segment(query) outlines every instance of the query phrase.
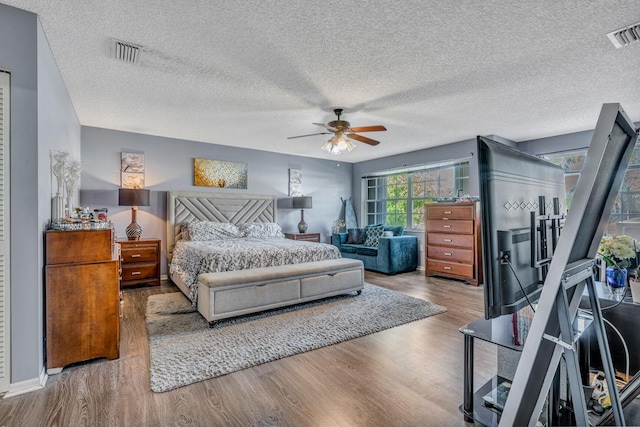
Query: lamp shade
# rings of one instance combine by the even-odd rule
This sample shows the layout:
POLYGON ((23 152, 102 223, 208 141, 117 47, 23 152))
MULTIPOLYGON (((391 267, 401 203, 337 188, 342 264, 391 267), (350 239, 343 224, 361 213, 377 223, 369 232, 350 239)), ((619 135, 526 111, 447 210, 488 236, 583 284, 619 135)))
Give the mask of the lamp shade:
POLYGON ((119 188, 119 206, 150 206, 150 190, 146 189, 131 189, 119 188))
POLYGON ((312 197, 293 197, 293 203, 292 205, 293 209, 311 209, 312 207, 312 197))

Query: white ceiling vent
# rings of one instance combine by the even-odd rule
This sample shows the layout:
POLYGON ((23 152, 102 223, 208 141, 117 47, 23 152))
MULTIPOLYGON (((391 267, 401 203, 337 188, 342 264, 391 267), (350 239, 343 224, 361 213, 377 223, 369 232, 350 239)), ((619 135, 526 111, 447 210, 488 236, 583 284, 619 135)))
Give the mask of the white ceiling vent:
POLYGON ((620 48, 636 42, 640 41, 640 22, 632 25, 612 32, 607 35, 610 40, 616 48, 620 48))
POLYGON ((132 64, 138 64, 140 60, 140 55, 142 51, 142 46, 127 42, 115 39, 111 39, 111 57, 124 62, 132 64))

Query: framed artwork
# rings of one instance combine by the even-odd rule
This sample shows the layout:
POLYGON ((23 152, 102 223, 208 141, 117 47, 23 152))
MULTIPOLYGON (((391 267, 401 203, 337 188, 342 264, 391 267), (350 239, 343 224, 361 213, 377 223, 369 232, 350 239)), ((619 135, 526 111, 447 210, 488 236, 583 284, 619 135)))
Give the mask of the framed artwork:
POLYGON ((137 173, 121 172, 121 187, 124 188, 140 189, 144 188, 144 173, 137 173))
POLYGON ((289 169, 289 196, 294 197, 303 196, 302 191, 302 169, 289 169))
POLYGON ((144 153, 133 153, 121 152, 121 188, 144 188, 145 180, 145 173, 144 153))
POLYGON ((199 186, 224 188, 247 189, 247 177, 248 171, 247 164, 214 160, 194 158, 194 185, 199 186))

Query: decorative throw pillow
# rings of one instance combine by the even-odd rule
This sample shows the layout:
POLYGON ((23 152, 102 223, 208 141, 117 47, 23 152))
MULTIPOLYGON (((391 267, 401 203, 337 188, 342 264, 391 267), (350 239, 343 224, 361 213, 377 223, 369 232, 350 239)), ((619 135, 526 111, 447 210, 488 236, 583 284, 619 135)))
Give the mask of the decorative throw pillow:
POLYGON ((379 240, 382 235, 384 231, 382 225, 376 225, 374 226, 369 226, 365 228, 365 246, 370 246, 374 247, 379 245, 379 240))
POLYGON ((382 237, 393 237, 394 235, 393 231, 387 230, 388 231, 383 231, 382 237))
POLYGON ((221 223, 209 221, 191 221, 187 226, 189 240, 194 241, 207 241, 241 237, 241 234, 238 228, 235 224, 227 223, 221 223))
POLYGON ((279 224, 275 223, 247 223, 243 224, 238 225, 243 237, 250 238, 284 238, 284 235, 279 224))
POLYGON ((402 226, 395 226, 385 225, 384 227, 384 231, 392 231, 394 236, 399 236, 403 235, 404 229, 404 227, 402 226))
POLYGON ((354 228, 356 229, 348 229, 347 232, 348 234, 346 244, 364 244, 365 236, 365 234, 364 229, 360 229, 354 228))
POLYGON ((188 231, 188 223, 182 223, 178 225, 180 227, 180 231, 178 234, 180 235, 181 239, 185 241, 189 241, 190 239, 190 237, 188 231))

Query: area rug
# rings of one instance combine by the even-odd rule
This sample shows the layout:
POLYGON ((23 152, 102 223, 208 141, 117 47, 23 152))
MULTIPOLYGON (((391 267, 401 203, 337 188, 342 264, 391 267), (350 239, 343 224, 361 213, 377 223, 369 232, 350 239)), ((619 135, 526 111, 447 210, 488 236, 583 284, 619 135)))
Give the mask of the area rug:
POLYGON ((148 298, 146 320, 150 351, 150 377, 151 389, 155 392, 162 392, 296 354, 334 344, 435 315, 447 311, 444 307, 370 284, 366 284, 361 295, 350 294, 241 317, 218 321, 211 329, 203 317, 192 308, 191 304, 180 292, 153 295, 148 298))

